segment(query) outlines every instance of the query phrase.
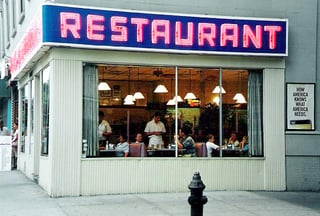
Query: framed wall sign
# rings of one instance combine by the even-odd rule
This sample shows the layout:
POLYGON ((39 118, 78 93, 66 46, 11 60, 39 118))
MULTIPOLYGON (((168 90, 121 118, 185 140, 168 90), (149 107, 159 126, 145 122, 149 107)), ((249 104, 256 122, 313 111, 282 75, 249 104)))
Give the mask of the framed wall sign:
POLYGON ((287 115, 286 130, 315 130, 315 84, 309 83, 288 83, 286 91, 287 91, 287 115))

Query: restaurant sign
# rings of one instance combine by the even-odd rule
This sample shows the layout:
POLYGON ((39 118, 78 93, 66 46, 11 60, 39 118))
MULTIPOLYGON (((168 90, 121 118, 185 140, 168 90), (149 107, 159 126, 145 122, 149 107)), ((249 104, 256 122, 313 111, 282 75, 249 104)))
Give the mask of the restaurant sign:
POLYGON ((107 9, 70 7, 72 6, 45 5, 43 9, 43 43, 58 44, 63 46, 90 47, 102 49, 136 50, 160 52, 181 53, 217 54, 240 55, 286 56, 287 56, 288 50, 287 44, 288 40, 288 23, 286 19, 271 19, 249 18, 223 17, 200 15, 170 14, 163 13, 130 11, 107 9))
POLYGON ((182 14, 117 10, 111 9, 82 7, 54 4, 44 4, 40 12, 43 16, 35 16, 35 20, 31 24, 10 58, 10 67, 11 79, 13 79, 32 62, 36 62, 43 47, 58 46, 85 48, 117 50, 162 52, 169 53, 204 54, 241 55, 268 56, 288 56, 288 19, 248 18, 182 14))

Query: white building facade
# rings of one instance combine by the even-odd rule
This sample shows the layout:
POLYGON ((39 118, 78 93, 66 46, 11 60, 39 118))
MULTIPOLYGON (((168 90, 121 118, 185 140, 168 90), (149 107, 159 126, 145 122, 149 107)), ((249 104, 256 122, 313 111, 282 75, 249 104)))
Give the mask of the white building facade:
MULTIPOLYGON (((32 1, 3 1, 2 21, 2 58, 9 56, 11 79, 18 81, 19 97, 19 116, 20 140, 18 162, 18 169, 37 182, 53 197, 106 194, 185 191, 194 172, 199 170, 207 190, 260 190, 273 191, 296 190, 319 190, 320 165, 319 124, 319 65, 319 12, 320 4, 317 0, 269 2, 245 0, 235 1, 149 1, 58 1, 32 1), (159 110, 166 114, 173 109, 173 121, 178 125, 178 114, 184 112, 186 121, 188 112, 180 108, 192 109, 191 122, 201 128, 201 116, 205 108, 204 104, 211 104, 213 96, 205 91, 217 84, 224 87, 227 93, 216 94, 220 98, 218 128, 212 131, 221 150, 216 157, 174 157, 99 157, 96 134, 91 133, 93 123, 97 123, 98 111, 103 111, 111 125, 115 137, 125 130, 129 137, 138 132, 144 132, 135 128, 129 122, 151 119, 153 112, 159 110), (200 105, 193 105, 194 101, 186 100, 185 106, 149 108, 168 100, 167 96, 154 95, 151 90, 158 81, 170 86, 169 96, 187 93, 182 88, 195 91, 200 105), (232 130, 249 136, 249 152, 247 156, 223 157, 223 137, 232 130), (120 100, 134 88, 138 88, 139 81, 141 90, 146 97, 143 102, 128 106, 112 101, 120 91, 120 100), (247 105, 229 102, 227 94, 239 89, 246 92, 247 105), (252 76, 257 73, 262 85, 261 96, 253 99, 252 76), (102 97, 96 86, 105 79, 111 85, 112 93, 109 100, 108 91, 102 97), (238 104, 240 109, 229 108, 235 113, 236 124, 232 119, 228 125, 225 120, 223 110, 238 104), (83 157, 83 140, 88 140, 89 149, 83 157), (149 77, 149 71, 162 71, 161 75, 149 77), (228 86, 236 76, 237 87, 228 86), (246 120, 245 129, 242 128, 241 119, 242 114, 246 120), (256 120, 253 110, 261 109, 256 120), (248 85, 241 84, 244 78, 248 85), (118 124, 120 116, 123 124, 118 124), (133 75, 137 70, 137 78, 133 75)), ((171 135, 163 138, 169 147, 173 135, 179 132, 173 127, 171 135)), ((196 139, 200 140, 200 131, 196 139)))

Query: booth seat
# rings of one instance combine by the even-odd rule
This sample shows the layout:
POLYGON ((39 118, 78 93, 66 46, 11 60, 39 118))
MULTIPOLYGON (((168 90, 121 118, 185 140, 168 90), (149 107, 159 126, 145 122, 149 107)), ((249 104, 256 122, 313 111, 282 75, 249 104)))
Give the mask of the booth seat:
POLYGON ((201 142, 197 142, 195 143, 196 153, 197 157, 207 157, 207 149, 205 143, 201 142))
POLYGON ((144 157, 146 156, 146 152, 145 145, 144 143, 130 143, 129 148, 129 157, 144 157))

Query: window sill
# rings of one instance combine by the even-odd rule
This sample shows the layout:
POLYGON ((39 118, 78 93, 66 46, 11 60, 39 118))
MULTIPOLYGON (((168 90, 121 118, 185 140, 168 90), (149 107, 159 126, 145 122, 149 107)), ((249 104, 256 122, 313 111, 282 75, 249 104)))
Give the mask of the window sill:
POLYGON ((320 135, 320 132, 318 131, 286 131, 285 134, 288 135, 320 135))

